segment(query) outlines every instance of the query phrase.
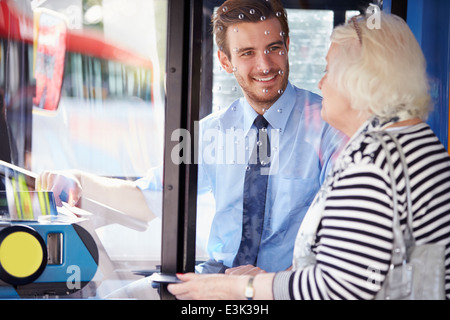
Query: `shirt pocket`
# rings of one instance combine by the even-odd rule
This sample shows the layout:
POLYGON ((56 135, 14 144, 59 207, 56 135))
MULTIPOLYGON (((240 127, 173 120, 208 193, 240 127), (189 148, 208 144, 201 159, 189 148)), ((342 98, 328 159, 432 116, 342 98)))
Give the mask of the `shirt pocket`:
POLYGON ((278 177, 273 180, 273 187, 269 198, 271 202, 271 210, 270 221, 272 232, 281 232, 286 230, 289 228, 298 228, 315 196, 320 187, 319 180, 311 178, 300 178, 278 177))

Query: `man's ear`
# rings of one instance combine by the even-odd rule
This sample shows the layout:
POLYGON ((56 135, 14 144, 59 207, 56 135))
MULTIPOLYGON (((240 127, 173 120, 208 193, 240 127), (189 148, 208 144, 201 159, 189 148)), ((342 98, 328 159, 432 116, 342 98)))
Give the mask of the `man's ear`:
POLYGON ((285 45, 288 53, 289 51, 290 39, 289 35, 286 40, 286 44, 285 45))
POLYGON ((223 51, 219 50, 218 51, 218 55, 219 61, 223 69, 228 73, 233 73, 233 67, 230 60, 229 60, 227 56, 223 51))

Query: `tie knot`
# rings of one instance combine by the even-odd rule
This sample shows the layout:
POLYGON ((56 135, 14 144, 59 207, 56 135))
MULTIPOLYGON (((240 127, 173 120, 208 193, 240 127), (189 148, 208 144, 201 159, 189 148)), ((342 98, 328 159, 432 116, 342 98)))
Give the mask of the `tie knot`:
POLYGON ((267 128, 268 124, 268 121, 262 115, 258 115, 254 121, 254 123, 257 129, 259 130, 263 128, 267 128))

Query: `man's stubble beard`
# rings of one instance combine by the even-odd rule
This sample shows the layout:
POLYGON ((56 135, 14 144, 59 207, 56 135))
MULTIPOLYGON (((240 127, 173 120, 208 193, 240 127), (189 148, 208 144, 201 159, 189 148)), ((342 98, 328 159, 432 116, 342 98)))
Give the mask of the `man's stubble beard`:
MULTIPOLYGON (((250 103, 252 102, 261 106, 267 110, 271 106, 277 101, 287 87, 288 79, 290 70, 289 69, 289 59, 286 62, 285 68, 282 75, 283 79, 282 83, 281 88, 277 88, 273 89, 266 93, 260 92, 253 92, 254 88, 249 89, 242 78, 239 74, 235 74, 235 77, 243 92, 247 99, 250 103)), ((278 73, 279 70, 275 71, 278 73)))

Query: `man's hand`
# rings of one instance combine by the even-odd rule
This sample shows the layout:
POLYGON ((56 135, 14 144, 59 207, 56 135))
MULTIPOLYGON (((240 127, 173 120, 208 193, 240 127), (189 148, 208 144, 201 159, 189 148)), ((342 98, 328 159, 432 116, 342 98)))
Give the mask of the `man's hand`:
POLYGON ((44 171, 36 178, 35 185, 35 189, 39 191, 50 191, 54 193, 56 205, 58 206, 62 206, 62 201, 67 202, 70 206, 74 206, 78 202, 82 195, 82 189, 80 179, 75 172, 69 171, 44 171))
POLYGON ((230 268, 225 271, 225 274, 230 275, 246 275, 255 276, 258 274, 262 273, 266 273, 266 271, 252 265, 242 265, 244 266, 233 267, 235 268, 230 268))

